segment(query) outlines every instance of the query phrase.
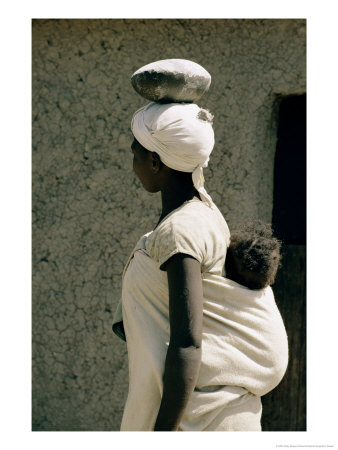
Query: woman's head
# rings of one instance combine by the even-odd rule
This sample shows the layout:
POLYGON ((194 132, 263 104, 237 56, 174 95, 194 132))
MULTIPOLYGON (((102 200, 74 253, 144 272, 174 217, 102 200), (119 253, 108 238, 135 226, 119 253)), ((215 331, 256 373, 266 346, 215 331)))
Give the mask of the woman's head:
POLYGON ((134 139, 131 145, 131 149, 134 156, 133 159, 133 169, 143 186, 147 191, 152 193, 159 192, 166 185, 168 185, 169 177, 174 183, 178 183, 180 187, 192 188, 192 178, 191 173, 180 172, 166 166, 161 160, 158 154, 150 151, 145 148, 134 138, 134 139))
POLYGON ((176 103, 162 104, 152 102, 136 112, 133 117, 131 127, 135 138, 142 147, 158 155, 162 163, 169 168, 182 172, 191 173, 194 184, 201 196, 211 200, 203 187, 204 180, 202 168, 207 166, 210 154, 214 145, 214 134, 212 126, 212 117, 209 112, 200 108, 195 104, 180 104, 176 103))
POLYGON ((281 245, 280 241, 273 236, 272 230, 270 225, 259 221, 253 221, 247 223, 231 233, 231 238, 225 265, 226 277, 252 289, 260 289, 273 284, 280 264, 280 249, 281 245))

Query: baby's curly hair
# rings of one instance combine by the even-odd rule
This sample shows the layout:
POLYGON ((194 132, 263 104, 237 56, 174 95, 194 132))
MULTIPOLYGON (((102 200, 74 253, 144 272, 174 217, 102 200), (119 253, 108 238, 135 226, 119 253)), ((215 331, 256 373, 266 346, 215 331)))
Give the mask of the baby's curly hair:
POLYGON ((280 266, 281 256, 280 251, 281 247, 281 243, 273 234, 271 225, 258 220, 245 223, 231 233, 230 247, 240 262, 242 271, 257 275, 257 284, 255 289, 261 289, 274 283, 277 271, 280 266))

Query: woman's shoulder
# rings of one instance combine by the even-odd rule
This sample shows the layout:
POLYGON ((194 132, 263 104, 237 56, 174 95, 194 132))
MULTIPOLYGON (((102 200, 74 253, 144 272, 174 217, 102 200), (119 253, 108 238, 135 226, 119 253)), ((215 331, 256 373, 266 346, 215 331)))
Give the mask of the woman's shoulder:
POLYGON ((179 215, 173 220, 179 222, 182 218, 193 229, 200 234, 204 232, 208 234, 210 233, 230 240, 230 232, 226 221, 223 215, 215 204, 209 205, 201 201, 195 201, 197 202, 192 202, 186 205, 186 208, 182 209, 182 216, 179 215))
POLYGON ((205 260, 213 259, 216 253, 219 253, 221 259, 225 257, 226 249, 229 243, 230 235, 226 222, 216 206, 210 207, 201 201, 191 201, 186 203, 166 217, 147 238, 146 245, 146 249, 151 257, 158 261, 163 261, 171 255, 178 253, 183 253, 191 255, 201 262, 205 260))
POLYGON ((169 222, 178 223, 182 221, 186 221, 198 224, 200 223, 207 222, 211 224, 214 222, 227 225, 224 217, 215 204, 213 204, 210 206, 204 202, 199 200, 193 200, 187 202, 179 208, 172 213, 172 215, 168 218, 169 222))
POLYGON ((203 245, 204 238, 209 238, 213 236, 227 241, 231 238, 228 226, 223 216, 219 210, 215 205, 211 207, 199 200, 194 200, 185 203, 170 214, 163 220, 147 238, 147 244, 161 243, 167 239, 175 241, 182 239, 187 239, 190 241, 195 241, 196 245, 199 243, 203 245))
POLYGON ((217 234, 221 233, 222 237, 230 238, 230 234, 228 226, 224 217, 216 206, 217 205, 208 206, 206 203, 199 200, 193 200, 186 203, 179 208, 175 210, 162 221, 152 233, 156 235, 164 235, 168 233, 175 233, 192 235, 196 234, 201 238, 204 233, 208 234, 213 233, 217 234))

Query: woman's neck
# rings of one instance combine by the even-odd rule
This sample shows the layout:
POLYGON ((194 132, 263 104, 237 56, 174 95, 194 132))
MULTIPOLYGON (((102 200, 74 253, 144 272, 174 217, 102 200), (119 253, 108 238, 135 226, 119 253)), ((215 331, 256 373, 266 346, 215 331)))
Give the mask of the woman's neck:
POLYGON ((174 210, 178 208, 187 201, 191 200, 195 197, 199 200, 199 195, 197 191, 194 187, 191 180, 187 182, 185 178, 181 179, 180 177, 176 177, 171 180, 171 182, 165 185, 161 191, 162 207, 162 212, 160 217, 159 222, 174 210))

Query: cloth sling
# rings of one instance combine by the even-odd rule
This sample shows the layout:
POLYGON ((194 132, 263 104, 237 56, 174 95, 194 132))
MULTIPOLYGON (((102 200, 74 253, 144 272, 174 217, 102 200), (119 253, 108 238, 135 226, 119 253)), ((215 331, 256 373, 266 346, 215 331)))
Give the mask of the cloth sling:
MULTIPOLYGON (((260 397, 273 389, 281 380, 286 370, 288 358, 288 346, 285 328, 270 287, 257 291, 253 291, 221 276, 204 273, 202 277, 204 299, 203 308, 202 359, 196 388, 189 401, 179 429, 185 431, 260 431, 261 406, 260 397)), ((149 431, 153 429, 162 397, 164 365, 169 341, 169 299, 167 276, 147 253, 145 247, 148 234, 141 238, 130 256, 123 275, 123 297, 114 318, 114 327, 122 332, 121 325, 122 319, 127 340, 129 364, 129 391, 121 427, 121 431, 149 431)))

